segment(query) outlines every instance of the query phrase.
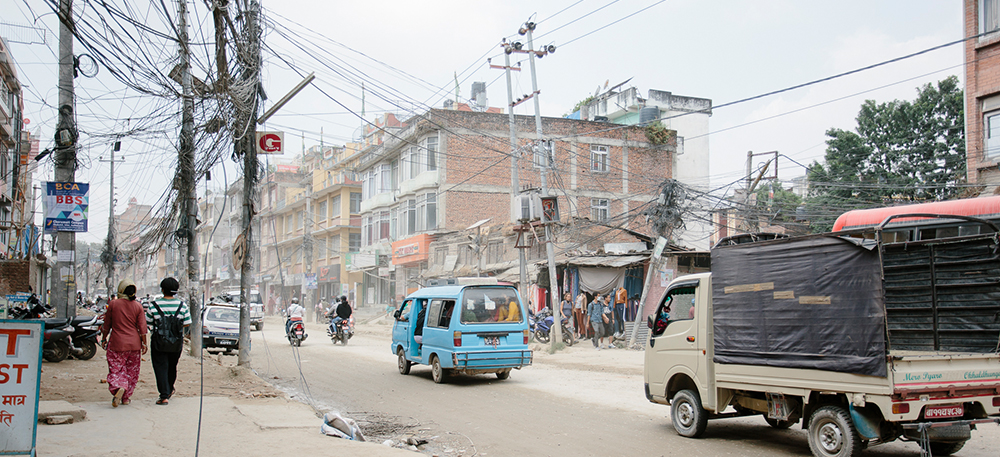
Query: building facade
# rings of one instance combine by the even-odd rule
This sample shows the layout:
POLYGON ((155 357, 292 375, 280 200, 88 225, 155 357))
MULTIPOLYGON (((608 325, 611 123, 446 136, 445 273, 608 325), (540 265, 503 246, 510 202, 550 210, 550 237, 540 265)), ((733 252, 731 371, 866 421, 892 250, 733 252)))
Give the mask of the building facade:
POLYGON ((15 63, 5 40, 0 37, 0 258, 25 258, 31 253, 38 252, 37 240, 37 230, 33 228, 33 198, 31 172, 35 164, 33 159, 37 152, 32 152, 32 142, 23 124, 23 100, 15 63))
POLYGON ((1000 183, 1000 105, 1000 0, 964 0, 965 37, 974 37, 965 41, 965 101, 967 169, 969 182, 995 186, 1000 183))

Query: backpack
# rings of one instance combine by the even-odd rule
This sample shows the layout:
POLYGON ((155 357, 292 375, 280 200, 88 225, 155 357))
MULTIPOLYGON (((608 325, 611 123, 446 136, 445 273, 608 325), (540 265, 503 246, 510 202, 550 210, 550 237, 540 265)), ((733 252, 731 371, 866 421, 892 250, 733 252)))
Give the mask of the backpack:
POLYGON ((154 320, 154 329, 152 333, 151 344, 152 349, 159 352, 181 352, 183 349, 183 320, 179 316, 180 309, 179 305, 173 316, 166 315, 155 301, 151 303, 156 309, 159 314, 159 318, 154 320))

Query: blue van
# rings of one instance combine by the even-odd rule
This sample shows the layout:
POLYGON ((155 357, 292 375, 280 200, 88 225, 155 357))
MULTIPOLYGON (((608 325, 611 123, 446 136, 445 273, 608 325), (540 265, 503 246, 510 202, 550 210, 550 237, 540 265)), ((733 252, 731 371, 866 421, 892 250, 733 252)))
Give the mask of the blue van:
POLYGON ((433 381, 442 383, 450 373, 472 374, 495 373, 500 380, 508 378, 512 369, 518 369, 532 364, 532 352, 528 348, 529 330, 524 307, 515 288, 511 286, 493 285, 449 285, 423 288, 407 296, 395 314, 391 351, 398 356, 398 371, 405 376, 413 363, 431 365, 433 381))

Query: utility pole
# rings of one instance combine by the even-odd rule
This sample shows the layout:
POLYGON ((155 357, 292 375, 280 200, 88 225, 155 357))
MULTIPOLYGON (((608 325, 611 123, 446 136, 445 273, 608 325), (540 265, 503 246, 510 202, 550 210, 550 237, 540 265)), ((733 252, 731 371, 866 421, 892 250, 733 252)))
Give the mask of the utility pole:
MULTIPOLYGON (((60 0, 59 5, 60 32, 59 49, 58 95, 59 113, 58 126, 55 139, 54 181, 63 183, 75 181, 76 159, 76 150, 78 135, 75 122, 74 105, 75 106, 73 73, 74 69, 72 0, 60 0)), ((60 317, 76 317, 75 301, 71 297, 75 295, 75 252, 75 233, 59 231, 55 236, 57 253, 70 253, 70 258, 58 256, 52 278, 51 304, 60 317)), ((38 293, 43 297, 46 295, 43 284, 38 293)))
MULTIPOLYGON (((120 141, 116 141, 112 146, 110 160, 106 161, 99 158, 99 162, 110 162, 110 173, 109 214, 108 231, 106 239, 106 251, 102 255, 102 260, 107 271, 106 280, 106 288, 110 297, 115 293, 116 289, 114 282, 114 263, 116 262, 118 253, 115 238, 115 209, 116 205, 114 181, 115 174, 114 167, 116 161, 114 153, 120 150, 120 141)), ((90 278, 88 272, 88 283, 90 278)))
MULTIPOLYGON (((311 175, 307 175, 305 211, 304 218, 304 233, 303 246, 306 264, 305 267, 307 274, 314 274, 313 262, 315 241, 312 235, 313 225, 312 202, 312 194, 313 190, 312 185, 311 175)), ((309 299, 308 303, 313 307, 315 306, 317 289, 308 289, 307 282, 304 277, 303 284, 303 288, 309 291, 307 293, 309 299)), ((306 308, 306 316, 309 316, 311 308, 306 308)), ((301 305, 306 307, 306 302, 301 305)))
MULTIPOLYGON (((548 197, 547 175, 549 167, 552 165, 554 152, 547 146, 542 137, 542 125, 540 113, 539 91, 537 85, 535 58, 553 51, 554 47, 549 46, 549 50, 539 51, 539 55, 533 49, 532 33, 536 26, 535 22, 526 22, 518 32, 526 35, 532 84, 532 96, 534 100, 536 132, 535 148, 542 148, 545 157, 541 172, 542 196, 548 197)), ((550 332, 551 340, 553 347, 562 343, 561 327, 562 327, 558 309, 560 297, 556 270, 554 249, 551 223, 543 210, 542 221, 545 227, 545 239, 548 264, 550 291, 554 324, 550 332)))
POLYGON ((178 163, 181 173, 181 180, 178 196, 182 213, 181 220, 182 227, 181 232, 186 239, 186 249, 182 249, 187 270, 187 280, 184 284, 192 321, 193 336, 191 340, 191 356, 200 357, 202 341, 199 337, 202 326, 201 321, 201 307, 198 301, 199 293, 199 269, 198 248, 196 232, 198 208, 196 198, 196 173, 194 155, 194 125, 193 80, 190 70, 190 57, 188 33, 186 0, 178 0, 178 25, 179 53, 181 69, 182 99, 182 121, 179 142, 178 163))
MULTIPOLYGON (((252 262, 251 248, 253 244, 252 221, 255 214, 253 208, 257 190, 258 164, 255 141, 255 125, 260 101, 256 90, 249 93, 250 100, 244 100, 251 110, 237 111, 237 118, 242 122, 238 125, 245 125, 253 127, 243 132, 242 138, 237 138, 238 148, 242 150, 244 162, 242 233, 244 252, 241 264, 241 302, 238 365, 247 366, 250 362, 250 338, 249 299, 252 276, 251 268, 252 262)), ((261 31, 259 25, 260 3, 256 0, 250 0, 248 9, 245 13, 247 30, 245 36, 249 37, 249 53, 241 53, 240 63, 243 67, 244 83, 253 83, 249 87, 258 88, 259 84, 261 61, 260 46, 261 31)))
MULTIPOLYGON (((520 71, 520 68, 512 68, 510 64, 510 55, 513 51, 512 47, 505 39, 500 46, 504 48, 504 53, 505 63, 503 67, 496 66, 491 64, 489 68, 505 70, 507 87, 508 101, 508 115, 510 135, 511 169, 511 190, 512 204, 514 204, 513 197, 517 196, 520 190, 519 179, 519 152, 517 142, 515 116, 512 109, 516 106, 513 99, 511 71, 520 71)), ((518 291, 523 300, 527 295, 527 280, 526 255, 525 248, 518 248, 519 262, 519 284, 518 291)))

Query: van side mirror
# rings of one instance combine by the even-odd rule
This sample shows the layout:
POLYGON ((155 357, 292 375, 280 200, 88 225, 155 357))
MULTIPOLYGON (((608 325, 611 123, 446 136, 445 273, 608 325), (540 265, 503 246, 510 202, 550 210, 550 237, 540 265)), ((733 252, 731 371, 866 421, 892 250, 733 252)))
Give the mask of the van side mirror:
POLYGON ((401 309, 396 309, 393 315, 396 320, 399 320, 401 316, 401 309))
POLYGON ((648 328, 652 329, 654 324, 654 315, 649 315, 647 318, 647 324, 648 328))

